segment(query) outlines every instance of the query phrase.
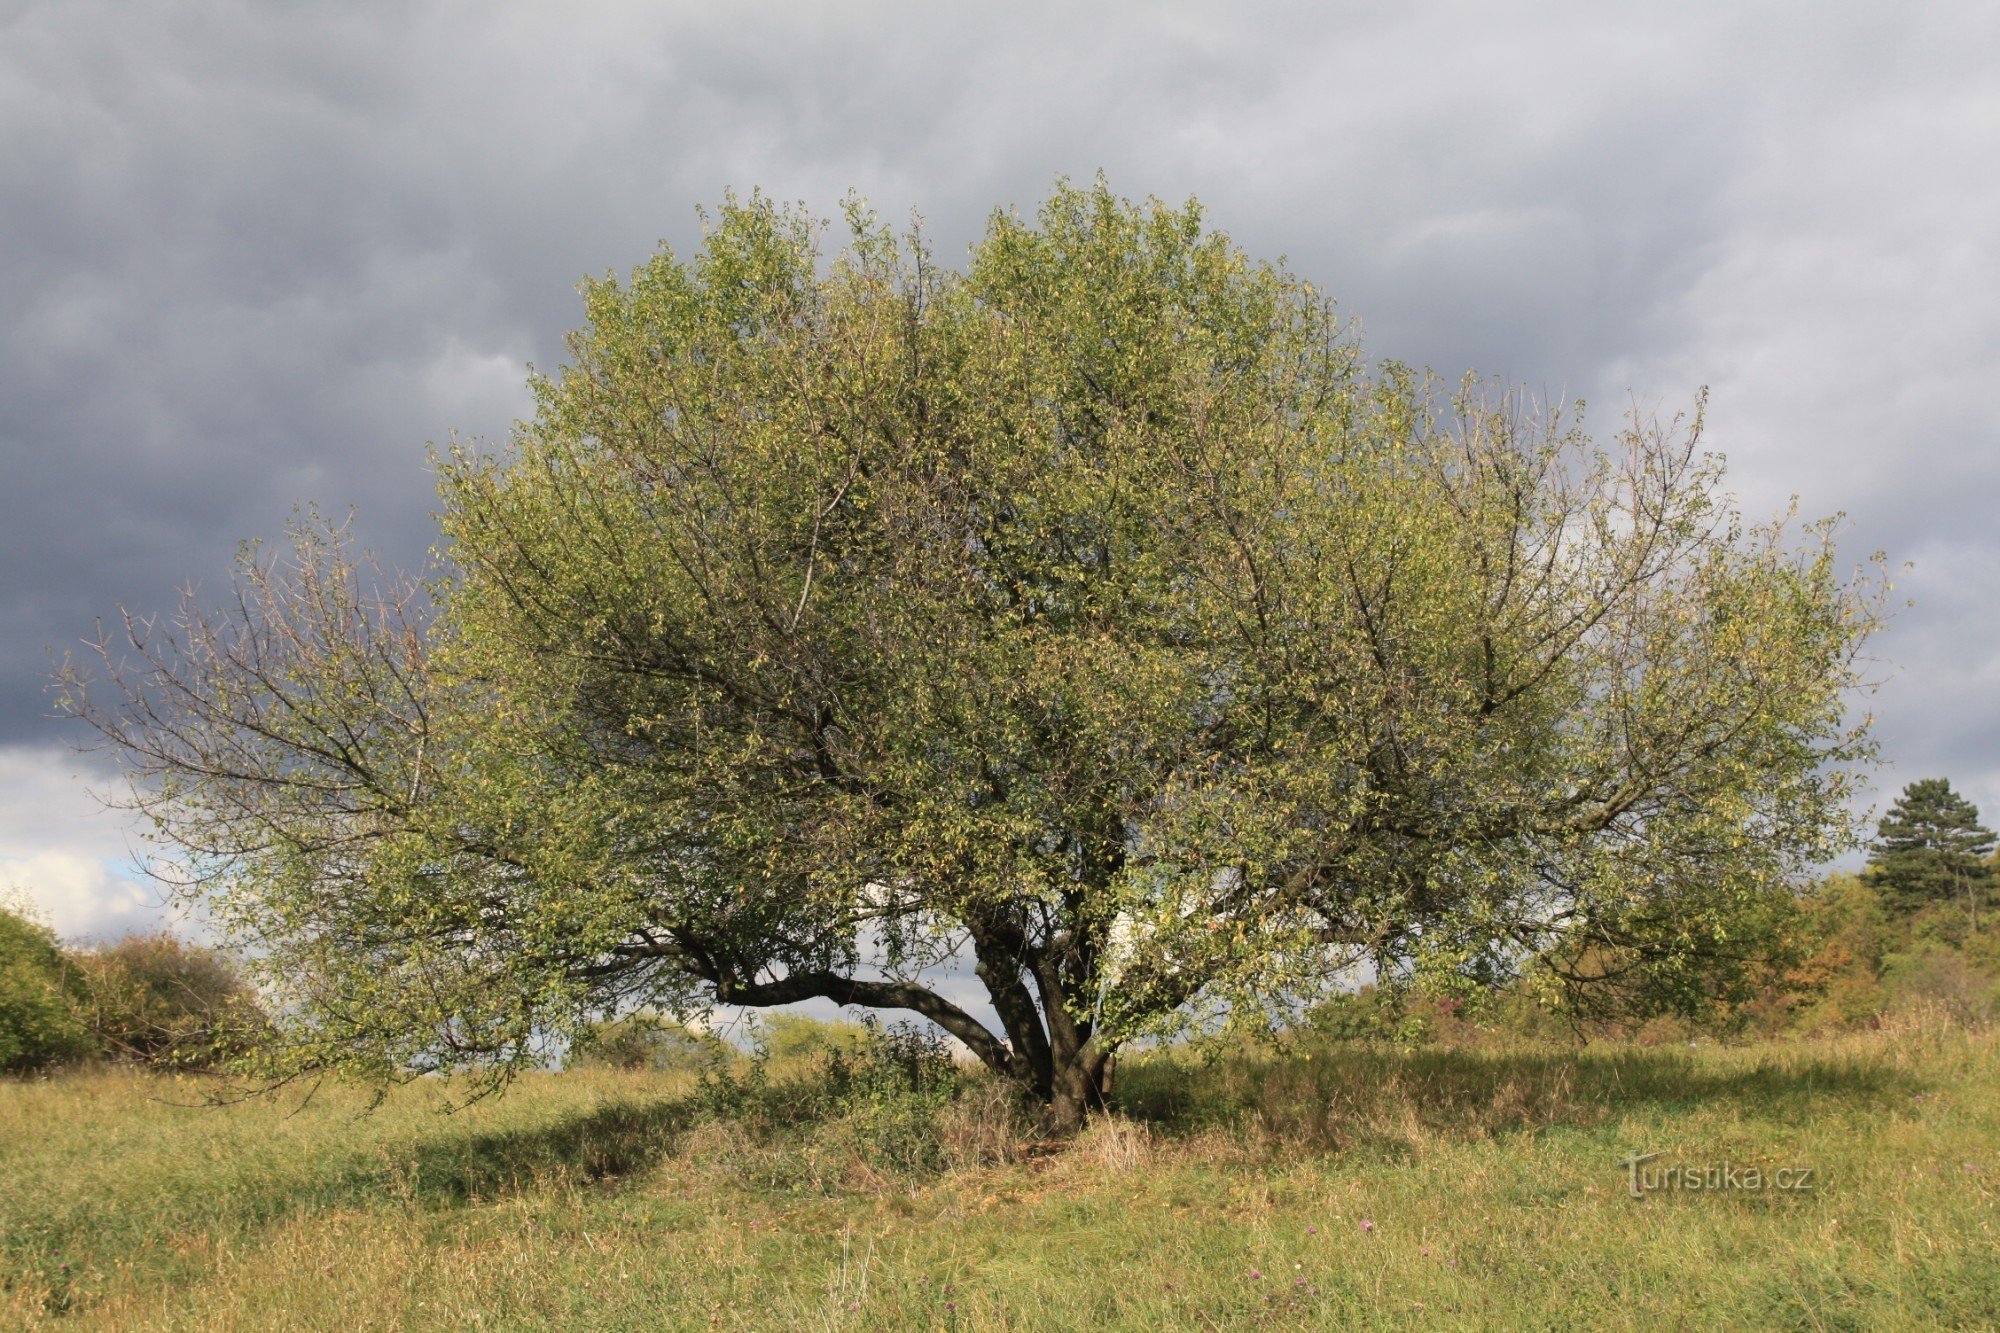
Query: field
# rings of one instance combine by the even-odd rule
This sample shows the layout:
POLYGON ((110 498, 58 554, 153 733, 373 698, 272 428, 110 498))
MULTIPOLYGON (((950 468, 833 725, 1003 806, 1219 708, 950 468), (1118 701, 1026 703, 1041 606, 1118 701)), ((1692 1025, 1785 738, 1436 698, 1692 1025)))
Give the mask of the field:
POLYGON ((1213 1059, 1152 1057, 1121 1071, 1120 1109, 1068 1148, 1023 1139, 1000 1100, 978 1085, 949 1103, 813 1099, 808 1070, 730 1086, 681 1075, 587 1071, 531 1077, 500 1098, 442 1115, 437 1085, 409 1086, 370 1113, 362 1091, 333 1087, 215 1109, 199 1106, 199 1085, 111 1071, 0 1085, 0 1321, 90 1328, 941 1328, 1752 1327, 1861 1329, 2000 1326, 2000 1040, 1919 1024, 1835 1041, 1776 1045, 1480 1051, 1297 1047, 1213 1059))

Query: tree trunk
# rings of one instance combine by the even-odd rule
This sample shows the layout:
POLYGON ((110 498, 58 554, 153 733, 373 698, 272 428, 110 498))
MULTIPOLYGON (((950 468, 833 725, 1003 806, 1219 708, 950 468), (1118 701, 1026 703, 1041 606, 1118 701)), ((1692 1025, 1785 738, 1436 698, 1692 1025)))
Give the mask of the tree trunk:
POLYGON ((1083 980, 1068 978, 1050 950, 1031 945, 1018 924, 994 915, 971 923, 977 974, 987 988, 1007 1038, 982 1055, 995 1073, 1012 1080, 1029 1097, 1047 1107, 1047 1122, 1054 1133, 1067 1138, 1081 1130, 1089 1113, 1105 1108, 1111 1088, 1112 1050, 1095 1040, 1090 1008, 1081 997, 1097 993, 1088 965, 1078 964, 1083 980), (1039 1005, 1029 989, 1030 980, 1040 993, 1039 1005))
POLYGON ((1109 1054, 1087 1047, 1068 1059, 1059 1059, 1055 1068, 1049 1100, 1049 1118, 1052 1131, 1063 1137, 1072 1136, 1082 1130, 1089 1112, 1104 1110, 1109 1083, 1109 1054))

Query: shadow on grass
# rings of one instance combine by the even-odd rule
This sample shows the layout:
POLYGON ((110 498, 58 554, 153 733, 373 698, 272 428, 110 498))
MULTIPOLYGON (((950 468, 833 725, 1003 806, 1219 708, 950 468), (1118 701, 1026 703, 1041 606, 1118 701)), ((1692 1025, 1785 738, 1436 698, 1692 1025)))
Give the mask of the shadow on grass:
POLYGON ((417 1206, 456 1205, 533 1191, 593 1183, 638 1173, 671 1151, 697 1114, 689 1098, 646 1103, 614 1102, 566 1114, 547 1124, 459 1137, 426 1139, 395 1148, 386 1146, 374 1162, 359 1160, 353 1178, 358 1194, 371 1198, 392 1197, 417 1206))
POLYGON ((1202 1063, 1180 1058, 1139 1059, 1120 1070, 1115 1108, 1173 1135, 1226 1127, 1304 1150, 1339 1150, 1366 1145, 1393 1147, 1428 1135, 1473 1136, 1593 1123, 1630 1110, 1683 1111, 1722 1104, 1794 1121, 1834 1107, 1844 1112, 1873 1110, 1901 1101, 1927 1085, 1883 1059, 1861 1055, 1800 1053, 1753 1060, 1662 1049, 1559 1052, 1399 1051, 1356 1045, 1335 1045, 1277 1055, 1238 1055, 1202 1063))
POLYGON ((0 1232, 0 1294, 24 1284, 46 1286, 64 1310, 74 1294, 72 1268, 126 1266, 156 1281, 190 1280, 204 1268, 213 1240, 247 1235, 322 1211, 384 1206, 420 1211, 439 1210, 536 1191, 582 1186, 636 1173, 671 1151, 697 1115, 691 1098, 621 1101, 570 1111, 541 1124, 490 1132, 453 1135, 442 1118, 439 1132, 364 1145, 342 1144, 294 1169, 165 1179, 138 1205, 130 1195, 66 1200, 37 1218, 30 1212, 0 1232))

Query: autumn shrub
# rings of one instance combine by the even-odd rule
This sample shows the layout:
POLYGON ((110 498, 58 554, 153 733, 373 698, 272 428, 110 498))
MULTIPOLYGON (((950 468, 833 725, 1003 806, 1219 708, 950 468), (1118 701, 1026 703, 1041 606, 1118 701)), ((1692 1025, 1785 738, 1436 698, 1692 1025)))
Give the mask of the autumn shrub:
POLYGON ((133 936, 74 955, 76 1016, 106 1054, 118 1060, 177 1069, 210 1069, 245 1051, 267 1023, 254 991, 226 955, 216 950, 191 944, 165 932, 133 936))

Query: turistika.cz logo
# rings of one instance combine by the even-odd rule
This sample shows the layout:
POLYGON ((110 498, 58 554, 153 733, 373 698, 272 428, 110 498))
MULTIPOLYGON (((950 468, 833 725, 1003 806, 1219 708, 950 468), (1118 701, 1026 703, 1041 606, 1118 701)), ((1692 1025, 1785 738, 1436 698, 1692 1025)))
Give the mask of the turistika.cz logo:
POLYGON ((1812 1192, 1817 1182, 1816 1167, 1795 1166, 1772 1169, 1721 1162, 1701 1164, 1646 1165, 1662 1156, 1661 1152, 1628 1155, 1619 1163, 1626 1170, 1629 1194, 1640 1199, 1650 1193, 1668 1191, 1721 1193, 1778 1191, 1788 1193, 1812 1192))

